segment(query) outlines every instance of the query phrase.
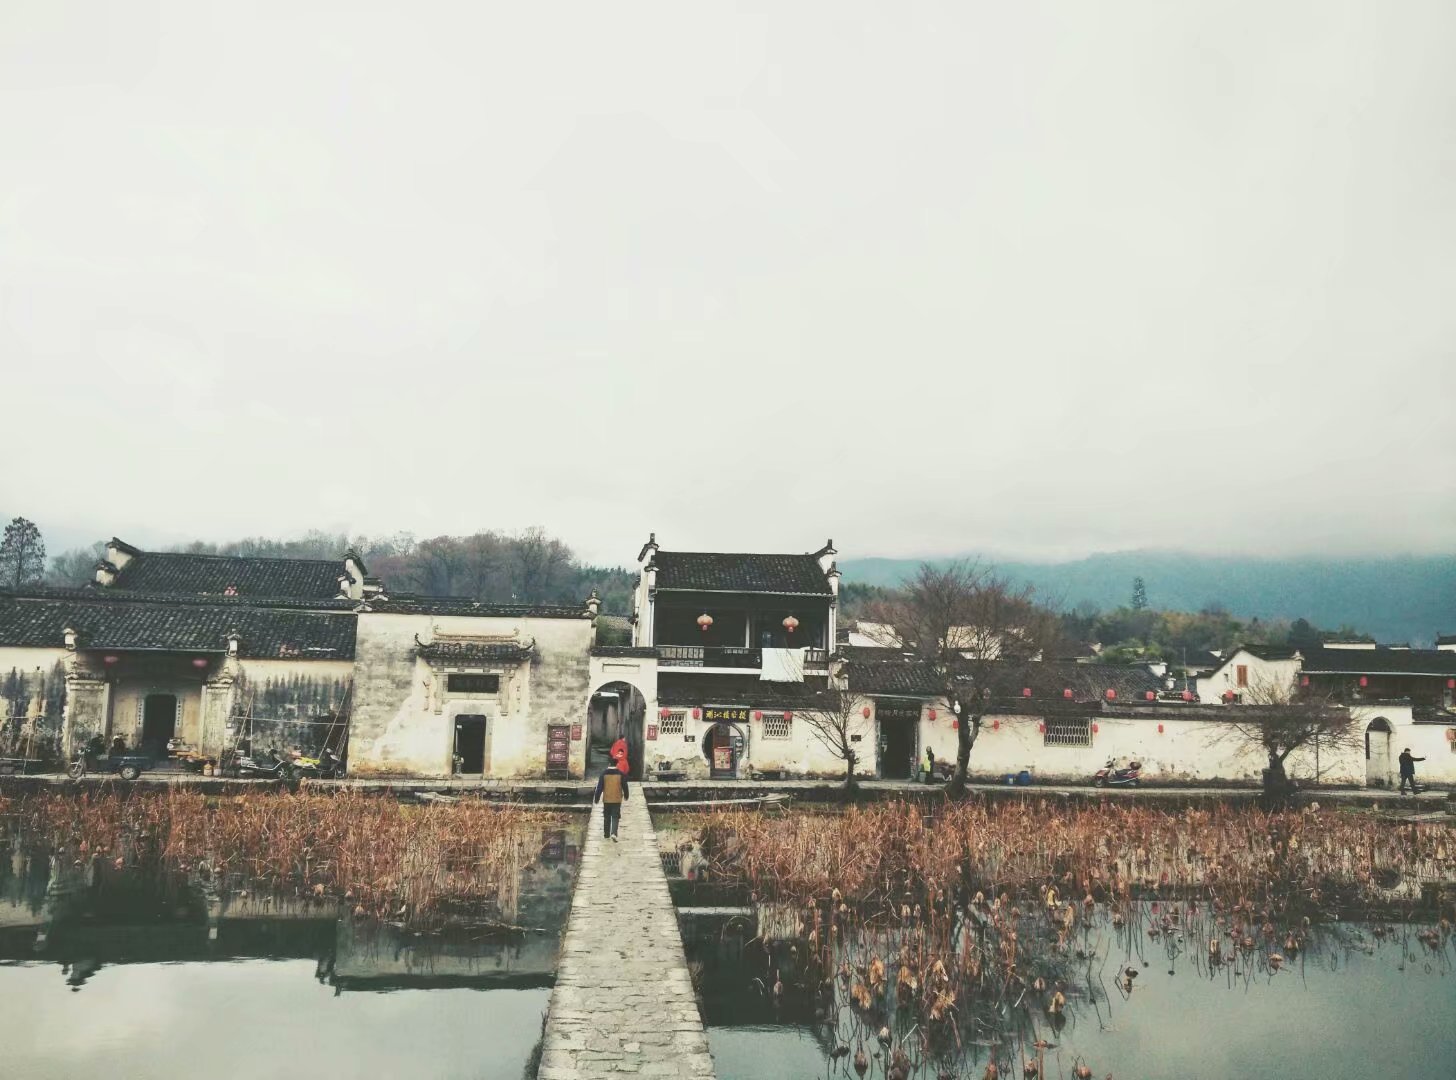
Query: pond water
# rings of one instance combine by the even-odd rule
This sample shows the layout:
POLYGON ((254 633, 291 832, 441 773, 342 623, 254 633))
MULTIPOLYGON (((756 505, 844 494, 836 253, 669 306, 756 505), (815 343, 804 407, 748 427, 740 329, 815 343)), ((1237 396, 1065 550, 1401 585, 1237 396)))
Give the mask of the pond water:
MULTIPOLYGON (((1054 1045, 1044 1053, 1045 1077, 1070 1076, 1080 1058, 1100 1077, 1221 1077, 1343 1078, 1456 1076, 1456 945, 1430 949, 1415 940, 1416 928, 1383 927, 1378 939, 1369 926, 1348 925, 1311 935, 1309 948, 1279 970, 1235 975, 1231 964, 1212 971, 1181 957, 1171 963, 1162 951, 1129 947, 1126 935, 1080 965, 1081 980, 1068 980, 1066 1021, 1053 1024, 1041 1009, 1031 1009, 998 1030, 961 1033, 968 1044, 961 1054, 912 1054, 911 1078, 981 1077, 987 1060, 1000 1059, 1003 1077, 1018 1076, 1038 1037, 1054 1045), (1127 964, 1139 971, 1131 993, 1122 992, 1117 976, 1127 964)), ((750 916, 726 916, 721 908, 698 915, 686 907, 681 913, 688 953, 702 989, 704 1016, 720 1080, 767 1080, 852 1074, 850 1056, 831 1061, 832 1046, 864 1047, 874 1076, 886 1076, 876 1036, 878 1019, 863 1024, 849 1008, 838 1009, 838 1023, 815 1018, 813 1010, 788 998, 775 1004, 749 940, 750 916)), ((896 1037, 913 1050, 918 1040, 903 1020, 896 1025, 896 1037)))
POLYGON ((542 832, 541 857, 523 869, 513 917, 532 932, 506 935, 476 926, 446 925, 424 933, 340 914, 336 906, 289 895, 205 895, 185 882, 106 874, 40 853, 0 850, 0 1075, 49 1080, 80 1076, 321 1078, 405 1075, 515 1079, 532 1074, 569 907, 583 827, 542 832))

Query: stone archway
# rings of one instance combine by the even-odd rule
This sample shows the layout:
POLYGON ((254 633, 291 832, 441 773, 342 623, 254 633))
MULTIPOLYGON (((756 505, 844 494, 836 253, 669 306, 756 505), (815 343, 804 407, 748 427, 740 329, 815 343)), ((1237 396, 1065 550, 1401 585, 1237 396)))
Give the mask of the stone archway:
POLYGON ((648 700, 638 687, 624 680, 611 680, 597 687, 590 696, 588 704, 588 721, 586 741, 586 770, 589 778, 609 764, 608 749, 619 737, 628 740, 629 778, 640 780, 643 775, 645 751, 645 722, 648 700))
POLYGON ((1366 786, 1390 787, 1392 728, 1388 720, 1383 717, 1377 717, 1368 724, 1364 733, 1366 765, 1366 786))

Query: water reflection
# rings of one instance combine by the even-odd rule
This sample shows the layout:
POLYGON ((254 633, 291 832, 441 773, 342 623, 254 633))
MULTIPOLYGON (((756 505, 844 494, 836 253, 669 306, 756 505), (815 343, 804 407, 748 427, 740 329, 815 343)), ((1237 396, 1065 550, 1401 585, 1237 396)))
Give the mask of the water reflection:
MULTIPOLYGON (((1256 948, 1235 947, 1218 963, 1190 947, 1198 936, 1149 904, 1120 926, 1103 917, 1071 942, 1064 957, 1026 956, 1026 985, 988 1002, 959 1002, 948 1025, 932 1025, 916 1010, 899 1008, 891 964, 886 987, 866 1009, 850 989, 864 978, 869 956, 854 959, 850 978, 803 979, 808 942, 792 935, 791 913, 768 905, 718 905, 679 908, 690 967, 697 982, 720 1080, 856 1074, 857 1059, 869 1075, 889 1078, 1076 1077, 1078 1068, 1097 1070, 1086 1075, 1343 1077, 1443 1075, 1456 1050, 1450 1017, 1456 1014, 1456 942, 1427 925, 1360 923, 1310 927, 1288 957, 1282 941, 1256 948)), ((881 938, 871 951, 892 956, 893 943, 881 938)))
POLYGON ((569 909, 582 828, 543 831, 540 858, 520 868, 508 911, 481 912, 424 930, 359 918, 313 896, 278 895, 176 875, 148 875, 116 869, 104 861, 60 858, 36 849, 0 848, 0 1028, 7 1075, 66 1078, 91 1069, 151 1076, 191 1075, 204 1058, 210 1077, 255 1075, 263 1060, 270 1075, 321 1077, 370 1075, 523 1076, 536 1049, 569 909))

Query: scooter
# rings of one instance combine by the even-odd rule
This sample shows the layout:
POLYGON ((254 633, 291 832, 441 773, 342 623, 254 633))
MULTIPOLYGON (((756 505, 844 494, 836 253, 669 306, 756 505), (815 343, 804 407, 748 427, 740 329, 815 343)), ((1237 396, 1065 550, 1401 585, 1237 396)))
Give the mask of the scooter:
POLYGON ((265 755, 258 757, 243 755, 235 758, 230 770, 235 778, 293 779, 295 772, 293 763, 279 754, 276 749, 270 748, 265 755))
POLYGON ((1119 786, 1138 787, 1140 783, 1141 763, 1137 761, 1130 761, 1128 768, 1122 769, 1116 767, 1115 759, 1109 759, 1104 767, 1094 775, 1093 782, 1095 787, 1119 786))
POLYGON ((341 758, 330 749, 324 748, 317 758, 302 756, 295 759, 292 764, 295 774, 300 777, 314 779, 342 779, 345 773, 345 767, 341 758))

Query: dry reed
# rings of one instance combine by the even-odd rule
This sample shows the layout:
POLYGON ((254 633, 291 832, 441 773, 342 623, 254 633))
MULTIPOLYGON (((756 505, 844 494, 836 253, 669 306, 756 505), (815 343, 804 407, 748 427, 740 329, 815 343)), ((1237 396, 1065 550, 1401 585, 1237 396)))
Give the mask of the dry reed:
POLYGON ((183 872, 228 887, 285 890, 348 903, 354 913, 414 922, 458 911, 513 913, 522 868, 538 854, 542 829, 564 826, 569 819, 559 813, 465 801, 447 806, 405 806, 387 798, 345 790, 328 794, 264 792, 218 797, 192 791, 0 794, 0 818, 6 833, 27 844, 40 844, 77 859, 104 859, 114 867, 183 872))

